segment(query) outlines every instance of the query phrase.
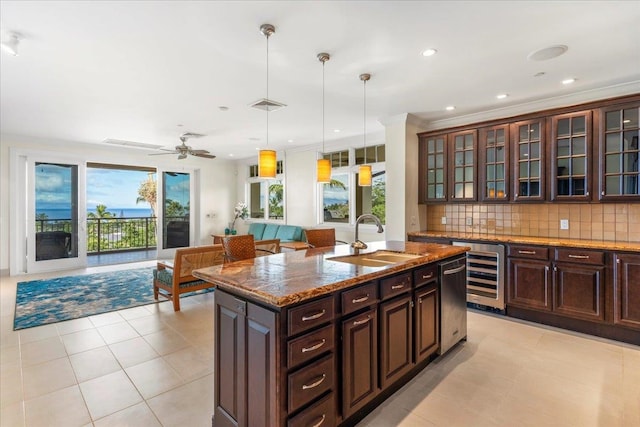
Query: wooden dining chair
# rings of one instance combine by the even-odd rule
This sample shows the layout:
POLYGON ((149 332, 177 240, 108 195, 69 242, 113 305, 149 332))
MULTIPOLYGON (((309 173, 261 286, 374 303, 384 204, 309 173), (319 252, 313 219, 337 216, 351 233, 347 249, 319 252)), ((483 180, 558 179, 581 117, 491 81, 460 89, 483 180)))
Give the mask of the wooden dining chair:
MULTIPOLYGON (((256 257, 258 252, 262 252, 265 254, 273 254, 277 252, 257 247, 256 244, 266 246, 270 241, 265 240, 256 242, 251 234, 246 235, 236 235, 224 237, 222 241, 226 262, 230 262, 254 258, 256 257)), ((279 247, 279 238, 277 242, 276 247, 279 247)))
POLYGON ((305 234, 306 240, 310 247, 316 248, 319 247, 335 246, 337 242, 338 243, 348 243, 340 240, 336 240, 335 235, 335 228, 322 228, 320 229, 309 229, 305 230, 305 234))

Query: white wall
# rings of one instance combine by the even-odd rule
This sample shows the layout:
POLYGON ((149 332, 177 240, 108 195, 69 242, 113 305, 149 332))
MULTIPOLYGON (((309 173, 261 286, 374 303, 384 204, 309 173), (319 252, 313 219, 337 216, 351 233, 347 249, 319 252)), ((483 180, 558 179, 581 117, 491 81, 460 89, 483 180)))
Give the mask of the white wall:
POLYGON ((10 180, 10 147, 21 150, 55 152, 59 154, 69 153, 77 158, 79 156, 88 162, 94 162, 155 167, 166 167, 176 171, 176 166, 188 168, 198 169, 200 174, 200 201, 199 212, 195 212, 198 216, 200 232, 196 239, 196 244, 211 244, 210 234, 223 232, 225 226, 231 219, 236 196, 233 190, 236 183, 236 162, 219 159, 210 160, 190 157, 177 163, 175 156, 148 156, 149 151, 116 146, 112 147, 94 144, 83 144, 65 141, 49 141, 6 135, 1 135, 0 140, 0 269, 4 274, 10 267, 10 251, 9 230, 24 219, 10 217, 10 205, 16 201, 10 200, 10 189, 13 184, 10 180), (208 213, 213 214, 211 218, 205 218, 208 213))

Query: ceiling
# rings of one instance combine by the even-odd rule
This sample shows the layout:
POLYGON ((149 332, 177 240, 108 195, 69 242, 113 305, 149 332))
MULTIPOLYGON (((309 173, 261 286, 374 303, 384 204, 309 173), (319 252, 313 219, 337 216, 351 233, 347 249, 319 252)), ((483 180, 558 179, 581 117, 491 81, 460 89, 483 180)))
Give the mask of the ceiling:
POLYGON ((315 56, 322 51, 332 56, 325 66, 325 138, 328 146, 344 140, 362 140, 364 121, 364 89, 358 75, 368 72, 373 76, 366 86, 366 128, 373 138, 384 130, 379 120, 410 112, 426 123, 536 103, 541 100, 558 99, 575 94, 601 93, 601 88, 619 88, 632 92, 640 89, 640 1, 539 1, 533 2, 437 1, 280 1, 100 1, 0 1, 0 15, 3 40, 9 30, 23 34, 18 57, 0 54, 0 122, 2 134, 97 144, 108 138, 174 147, 180 134, 187 131, 207 134, 202 138, 189 144, 222 157, 246 158, 257 155, 255 149, 267 146, 267 112, 248 107, 253 102, 266 97, 266 39, 259 31, 260 24, 271 23, 277 31, 269 40, 269 98, 287 104, 287 108, 269 113, 269 148, 281 149, 322 142, 322 66, 315 56), (546 61, 527 60, 529 53, 558 44, 569 46, 566 54, 546 61), (429 47, 438 49, 435 56, 423 57, 420 52, 429 47), (560 82, 570 76, 577 80, 569 86, 560 82), (508 93, 507 99, 495 99, 498 93, 508 93), (457 107, 452 111, 444 111, 449 104, 457 107))

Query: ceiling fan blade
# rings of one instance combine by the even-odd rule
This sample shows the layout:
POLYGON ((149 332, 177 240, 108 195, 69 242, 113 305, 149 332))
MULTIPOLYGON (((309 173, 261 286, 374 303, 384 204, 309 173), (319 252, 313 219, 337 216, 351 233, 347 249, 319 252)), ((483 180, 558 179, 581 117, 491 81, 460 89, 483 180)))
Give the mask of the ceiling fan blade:
POLYGON ((209 152, 209 151, 201 149, 197 149, 197 150, 190 149, 189 152, 189 153, 193 155, 200 154, 208 154, 209 152))
POLYGON ((174 154, 178 154, 178 152, 177 151, 173 151, 165 150, 168 152, 162 153, 151 153, 147 155, 163 155, 174 154))
POLYGON ((217 157, 214 155, 203 153, 196 153, 192 152, 191 154, 194 156, 199 157, 211 159, 215 159, 217 157))

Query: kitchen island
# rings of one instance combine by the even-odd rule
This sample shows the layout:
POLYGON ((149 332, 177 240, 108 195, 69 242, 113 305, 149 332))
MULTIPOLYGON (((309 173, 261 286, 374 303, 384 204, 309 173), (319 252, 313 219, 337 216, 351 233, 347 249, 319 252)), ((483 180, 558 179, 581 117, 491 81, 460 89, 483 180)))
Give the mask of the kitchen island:
MULTIPOLYGON (((356 257, 348 245, 283 253, 196 270, 193 275, 216 285, 214 338, 215 354, 215 409, 212 422, 215 427, 238 426, 320 426, 353 425, 426 366, 440 351, 440 264, 461 258, 468 248, 426 243, 389 241, 372 243, 356 257)), ((465 339, 466 331, 454 339, 465 339)))

